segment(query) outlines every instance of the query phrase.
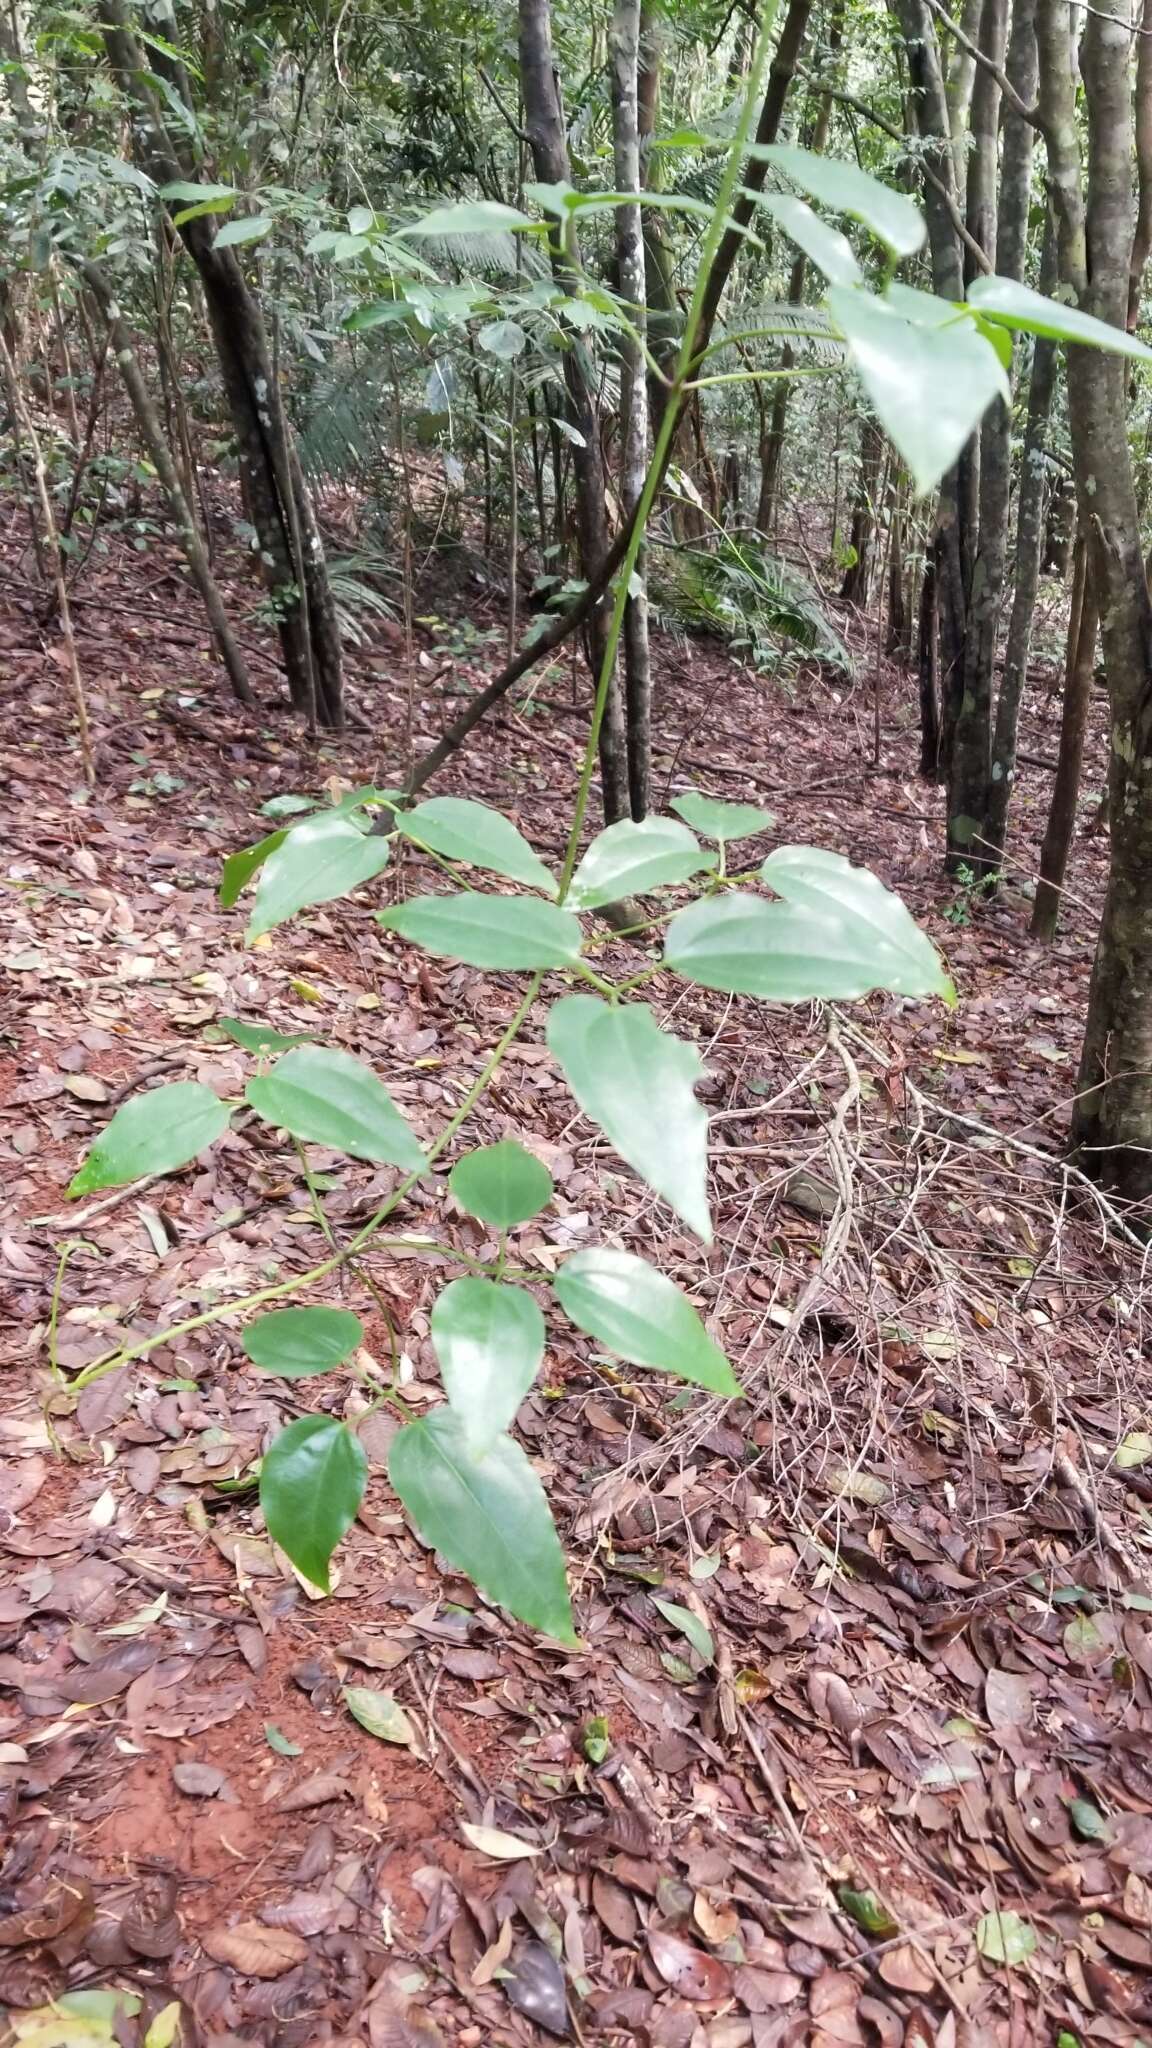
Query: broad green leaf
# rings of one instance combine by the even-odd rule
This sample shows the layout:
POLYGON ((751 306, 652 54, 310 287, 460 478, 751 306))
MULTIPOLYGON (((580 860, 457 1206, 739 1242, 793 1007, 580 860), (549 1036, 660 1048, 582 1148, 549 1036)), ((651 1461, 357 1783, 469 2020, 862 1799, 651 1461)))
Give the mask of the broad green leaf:
POLYGON ((1025 331, 1066 342, 1089 346, 1143 360, 1152 360, 1152 349, 1125 331, 1074 308, 1052 300, 1016 281, 996 276, 984 276, 973 280, 968 289, 968 300, 984 318, 1017 331, 1025 331))
POLYGON ((504 319, 489 324, 479 330, 477 338, 480 347, 501 361, 510 363, 523 353, 528 341, 528 337, 523 327, 514 320, 504 319))
POLYGON ((268 800, 260 806, 260 815, 275 819, 306 814, 315 811, 320 807, 316 799, 294 793, 283 793, 268 800))
POLYGON ((367 1483, 368 1461, 362 1445, 345 1424, 329 1416, 307 1415, 288 1425, 273 1441, 261 1464, 259 1496, 269 1535, 310 1583, 325 1592, 330 1591, 329 1560, 357 1514, 367 1483))
POLYGON ((913 201, 851 164, 788 145, 754 145, 749 153, 769 161, 817 202, 860 221, 899 257, 915 255, 926 241, 926 225, 913 201))
POLYGON ((811 260, 831 284, 854 286, 862 282, 862 273, 847 238, 820 219, 804 201, 787 194, 766 193, 761 191, 747 194, 766 211, 811 260))
POLYGON ((539 1213, 552 1200, 553 1180, 547 1168, 515 1140, 507 1140, 469 1152, 454 1164, 449 1177, 449 1188, 464 1210, 500 1231, 512 1229, 539 1213))
POLYGON ((390 858, 389 838, 362 833, 348 818, 333 810, 307 819, 284 835, 283 844, 273 851, 262 869, 247 934, 249 941, 279 925, 300 910, 342 896, 381 873, 390 858))
POLYGON ((679 1630, 706 1665, 714 1658, 715 1648, 711 1633, 691 1610, 652 1594, 652 1603, 666 1620, 679 1630))
POLYGON ((774 814, 757 806, 711 798, 698 791, 691 790, 671 800, 671 806, 693 830, 708 838, 723 842, 742 839, 770 829, 776 823, 774 814))
POLYGON ((283 1033, 270 1026, 250 1023, 236 1018, 217 1018, 216 1025, 230 1040, 249 1052, 259 1055, 275 1051, 282 1052, 311 1041, 311 1034, 305 1032, 283 1033))
POLYGON ((287 828, 281 828, 255 843, 227 857, 223 865, 218 900, 222 908, 227 909, 233 907, 243 889, 254 874, 284 842, 287 836, 287 828))
POLYGON ((75 1197, 108 1187, 119 1186, 144 1176, 168 1173, 187 1164, 218 1139, 229 1125, 230 1110, 213 1091, 197 1082, 177 1082, 138 1094, 123 1104, 94 1142, 86 1160, 67 1188, 68 1197, 75 1197))
POLYGON ((185 202, 197 204, 217 200, 233 200, 239 195, 236 187, 219 184, 200 184, 182 181, 177 181, 161 186, 159 196, 167 201, 185 202))
POLYGON ((858 1890, 844 1883, 837 1888, 837 1897, 842 1908, 865 1933, 880 1941, 890 1939, 898 1935, 899 1929, 888 1908, 873 1890, 858 1890))
POLYGON ((271 216, 257 215, 234 220, 228 223, 217 232, 213 246, 217 249, 256 242, 265 238, 275 225, 271 216))
POLYGON ((692 1091, 706 1071, 695 1047, 661 1030, 647 1005, 632 1003, 611 1006, 595 996, 568 996, 553 1006, 547 1024, 547 1040, 581 1109, 598 1124, 618 1152, 707 1244, 713 1237, 706 1190, 707 1117, 692 1091))
POLYGON ((575 1324, 628 1362, 672 1373, 725 1397, 740 1396, 740 1387, 725 1356, 711 1340, 694 1306, 674 1283, 645 1260, 630 1253, 606 1247, 593 1247, 566 1260, 555 1276, 553 1287, 565 1312, 575 1324))
POLYGON ((511 821, 490 807, 470 799, 443 797, 430 799, 397 816, 395 825, 408 837, 449 859, 459 860, 538 889, 551 896, 558 894, 556 881, 511 821))
POLYGON ((393 1164, 407 1171, 420 1171, 426 1164, 423 1151, 383 1085, 367 1066, 346 1052, 307 1045, 285 1054, 268 1073, 249 1080, 246 1098, 263 1120, 281 1127, 300 1140, 329 1146, 358 1158, 393 1164))
POLYGON ((457 1417, 470 1450, 481 1453, 511 1424, 537 1372, 544 1353, 545 1333, 543 1317, 533 1297, 523 1288, 470 1275, 448 1283, 435 1302, 431 1317, 431 1335, 451 1409, 457 1417))
POLYGON ((823 849, 780 848, 761 865, 762 877, 787 901, 775 903, 741 891, 695 903, 674 917, 666 933, 664 959, 670 967, 697 985, 779 1001, 855 998, 881 988, 907 995, 952 997, 952 988, 934 947, 899 899, 870 873, 823 849))
POLYGON ((323 1306, 275 1310, 258 1317, 243 1331, 242 1342, 246 1354, 262 1371, 288 1378, 298 1378, 334 1369, 363 1342, 364 1328, 355 1313, 323 1306))
POLYGON ((862 290, 831 287, 826 296, 827 304, 848 345, 851 357, 883 427, 904 459, 921 494, 932 488, 953 464, 995 398, 1010 402, 1008 379, 996 352, 971 321, 960 316, 953 322, 936 326, 913 324, 883 299, 862 290))
POLYGON ((1138 1468, 1152 1459, 1152 1434, 1146 1431, 1130 1431, 1116 1450, 1114 1464, 1117 1470, 1128 1470, 1138 1468))
POLYGON ((389 1449, 389 1478, 422 1538, 468 1575, 485 1596, 531 1626, 567 1644, 576 1644, 562 1551, 541 1484, 526 1455, 510 1437, 500 1437, 479 1457, 470 1450, 462 1422, 446 1405, 399 1431, 389 1449))
POLYGON ((399 238, 477 234, 490 234, 495 230, 538 229, 539 224, 518 210, 503 203, 487 200, 478 200, 438 208, 395 232, 399 238))
POLYGON ((986 1960, 1011 1967, 1027 1960, 1036 1950, 1038 1941, 1034 1926, 1014 1911, 990 1912, 981 1918, 976 1928, 976 1946, 986 1960))
POLYGON ((380 923, 439 956, 480 968, 514 970, 532 970, 569 967, 578 962, 583 935, 577 918, 557 905, 534 898, 494 896, 476 891, 445 896, 422 896, 377 915, 380 923))
POLYGON ((650 816, 640 823, 625 819, 604 829, 592 841, 573 876, 569 899, 575 909, 592 909, 632 894, 644 894, 661 886, 682 882, 699 872, 716 866, 716 856, 702 849, 686 826, 672 819, 650 816))
POLYGON ((1081 1840, 1108 1843, 1112 1840, 1112 1830, 1106 1818, 1092 1802, 1081 1796, 1070 1800, 1068 1806, 1069 1817, 1074 1831, 1081 1840))
POLYGON ((391 1695, 368 1687, 344 1686, 342 1696, 352 1716, 366 1731, 379 1739, 410 1748, 418 1747, 415 1729, 405 1711, 391 1695))
POLYGON ((265 1738, 269 1745, 277 1754, 287 1757, 295 1757, 302 1754, 301 1747, 291 1742, 274 1722, 265 1722, 264 1727, 265 1738))

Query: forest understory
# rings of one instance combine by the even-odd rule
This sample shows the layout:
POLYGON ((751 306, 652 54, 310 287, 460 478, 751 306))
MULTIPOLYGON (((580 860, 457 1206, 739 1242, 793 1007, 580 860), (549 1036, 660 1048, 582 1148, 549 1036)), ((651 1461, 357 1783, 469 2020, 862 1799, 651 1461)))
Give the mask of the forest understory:
MULTIPOLYGON (((572 2039, 660 2048, 1007 2048, 1134 2043, 1152 2031, 1152 1605, 1146 1248, 1063 1155, 1108 845, 1085 798, 1057 943, 1030 942, 1028 894, 1051 783, 1044 765, 1021 768, 1011 885, 993 897, 941 872, 942 793, 919 778, 912 678, 876 656, 876 621, 839 608, 857 678, 756 676, 712 640, 655 636, 655 807, 690 787, 772 808, 768 845, 817 844, 865 862, 902 895, 947 958, 958 1008, 879 995, 842 1011, 734 1001, 658 978, 648 1000, 704 1053, 717 1243, 706 1253, 574 1112, 534 1019, 471 1121, 473 1141, 518 1138, 552 1171, 555 1205, 519 1233, 520 1262, 545 1277, 591 1234, 654 1257, 687 1290, 734 1364, 744 1398, 725 1403, 633 1375, 573 1330, 551 1347, 516 1427, 548 1489, 571 1566, 578 1653, 511 1623, 419 1543, 384 1480, 388 1410, 362 1424, 372 1482, 322 1600, 267 1540, 247 1474, 277 1424, 310 1408, 364 1406, 360 1390, 262 1379, 226 1321, 72 1393, 69 1380, 112 1345, 256 1288, 324 1251, 295 1158, 249 1117, 184 1173, 68 1204, 75 1162, 120 1101, 149 1080, 193 1079, 240 1097, 246 1061, 216 1020, 251 1015, 362 1055, 422 1136, 461 1102, 521 993, 522 980, 423 958, 373 922, 365 895, 303 915, 248 948, 215 898, 223 857, 258 836, 269 799, 393 781, 484 678, 474 633, 501 626, 496 596, 431 575, 417 597, 442 623, 360 648, 348 664, 353 730, 313 745, 276 696, 272 636, 245 630, 259 713, 226 702, 174 548, 109 548, 73 602, 94 743, 96 788, 82 790, 62 646, 27 581, 24 532, 12 522, 3 543, 4 777, 2 1387, 0 1406, 0 2007, 42 2016, 12 2041, 352 2043, 388 2048, 572 2039), (53 2000, 87 1990, 71 2007, 70 2032, 51 2032, 53 2000)), ((544 857, 558 859, 587 731, 588 675, 568 654, 494 713, 435 784, 505 810, 544 857)), ((395 1245, 367 1262, 401 1340, 401 1396, 416 1415, 435 1395, 427 1315, 444 1256, 395 1245)), ((399 1174, 312 1148, 337 1233, 364 1219, 399 1174)), ((1053 755, 1059 711, 1042 658, 1030 673, 1022 746, 1031 763, 1053 755)), ((370 893, 379 905, 422 877, 412 848, 370 893)), ((346 1274, 371 1354, 387 1356, 387 1328, 346 1274)), ((456 1213, 450 1235, 474 1259, 493 1252, 484 1224, 456 1213)), ((1107 710, 1096 696, 1086 786, 1102 786, 1107 710)), ((420 1237, 433 1195, 413 1189, 395 1228, 420 1237)), ((218 564, 237 616, 242 563, 218 564)), ((608 959, 627 974, 629 944, 608 934, 608 959)))

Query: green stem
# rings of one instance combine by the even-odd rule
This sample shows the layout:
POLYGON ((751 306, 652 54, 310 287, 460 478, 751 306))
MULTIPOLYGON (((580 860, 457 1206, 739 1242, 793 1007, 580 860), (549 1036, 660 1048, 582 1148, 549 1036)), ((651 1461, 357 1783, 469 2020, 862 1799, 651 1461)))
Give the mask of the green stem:
POLYGON ((84 1248, 97 1253, 98 1248, 88 1240, 74 1239, 65 1242, 60 1249, 51 1297, 48 1331, 49 1368, 52 1376, 58 1385, 63 1385, 63 1380, 58 1361, 58 1323, 63 1284, 68 1266, 75 1253, 84 1248))

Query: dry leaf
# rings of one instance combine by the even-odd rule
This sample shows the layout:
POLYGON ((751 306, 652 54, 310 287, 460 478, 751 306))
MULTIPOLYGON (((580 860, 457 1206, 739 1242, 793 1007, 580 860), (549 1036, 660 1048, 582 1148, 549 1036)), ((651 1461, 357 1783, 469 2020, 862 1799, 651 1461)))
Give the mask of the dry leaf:
POLYGON ((675 1934, 657 1929, 649 1931, 647 1938, 650 1955, 659 1975, 682 1996, 694 2002, 709 2005, 718 2004, 732 1993, 731 1973, 722 1962, 675 1934))
POLYGON ((490 1945, 471 1973, 471 1982, 480 1988, 491 1982, 500 1968, 507 1960, 511 1952, 513 1935, 511 1918, 505 1918, 501 1925, 500 1932, 495 1942, 490 1945))
POLYGON ((256 1920, 244 1920, 231 1927, 221 1925, 210 1930, 202 1937, 202 1947, 213 1960, 227 1964, 242 1975, 265 1979, 277 1978, 307 1959, 310 1953, 307 1941, 286 1928, 271 1928, 256 1920))
POLYGON ((878 1972, 884 1982, 894 1989, 921 1996, 930 1994, 934 1988, 934 1980, 913 1947, 906 1943, 882 1952, 877 1961, 878 1972))
POLYGON ((512 1834, 495 1828, 461 1822, 461 1831, 467 1841, 479 1851, 497 1860, 511 1860, 534 1857, 542 1853, 541 1847, 512 1834))

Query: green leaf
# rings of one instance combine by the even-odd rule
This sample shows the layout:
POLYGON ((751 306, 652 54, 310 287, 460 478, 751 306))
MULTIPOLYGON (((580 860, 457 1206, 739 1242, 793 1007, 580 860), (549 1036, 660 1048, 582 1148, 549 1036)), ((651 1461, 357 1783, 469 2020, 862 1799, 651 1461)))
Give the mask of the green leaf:
POLYGON ((976 1928, 976 1944, 981 1955, 991 1962, 1012 1966, 1023 1962, 1034 1953, 1038 1945, 1036 1932, 1031 1924, 1014 1911, 991 1912, 981 1918, 976 1928))
POLYGON ((202 184, 180 181, 176 181, 160 187, 159 197, 167 201, 186 202, 195 204, 221 200, 233 200, 239 195, 236 187, 219 184, 202 184))
POLYGON ((326 812, 305 820, 283 836, 283 843, 268 857, 258 886, 247 935, 249 941, 276 927, 301 909, 337 898, 364 884, 382 871, 391 856, 389 838, 362 833, 349 818, 337 812, 326 812))
POLYGON ((711 1663, 714 1656, 714 1643, 711 1633, 692 1610, 652 1594, 652 1603, 666 1620, 683 1634, 692 1648, 705 1664, 711 1663))
POLYGON ((508 897, 469 892, 446 896, 422 896, 377 915, 379 922, 439 956, 480 968, 514 970, 535 970, 573 966, 579 959, 583 935, 577 917, 552 903, 532 898, 508 897))
POLYGON ((366 1488, 368 1464, 364 1448, 344 1423, 325 1415, 307 1415, 288 1425, 273 1441, 261 1464, 259 1496, 269 1535, 310 1583, 327 1593, 330 1589, 328 1565, 335 1548, 355 1518, 366 1488))
POLYGON ((284 842, 287 836, 287 828, 281 828, 252 845, 229 856, 224 862, 218 896, 219 905, 225 909, 233 907, 243 889, 254 874, 284 842))
POLYGON ((933 945, 913 920, 905 905, 867 869, 857 868, 841 856, 820 848, 779 847, 762 865, 761 875, 787 901, 775 904, 741 891, 695 903, 677 915, 667 929, 664 957, 670 967, 697 985, 779 1001, 856 998, 878 988, 915 996, 951 996, 951 985, 933 945))
POLYGON ((256 242, 265 238, 275 225, 271 216, 257 215, 235 220, 228 223, 217 232, 213 245, 217 249, 256 242))
POLYGON ((515 320, 505 319, 487 325, 479 330, 477 339, 480 346, 500 361, 511 362, 523 353, 528 341, 528 337, 523 327, 515 320))
POLYGON ((898 256, 915 255, 926 241, 926 225, 913 201, 851 164, 784 144, 753 145, 748 154, 767 159, 817 202, 860 221, 898 256))
POLYGON ((495 230, 538 229, 539 224, 514 208, 496 201, 480 200, 438 208, 396 231, 398 237, 436 237, 475 234, 490 234, 495 230))
POLYGON ((458 1202, 471 1215, 502 1231, 513 1229, 541 1211, 552 1200, 553 1180, 547 1168, 516 1141, 507 1140, 469 1152, 453 1165, 448 1186, 458 1202))
POLYGON ((696 873, 716 866, 716 856, 702 849, 686 826, 671 819, 652 816, 639 823, 626 819, 608 827, 594 838, 574 874, 568 901, 577 909, 592 909, 631 894, 644 894, 658 887, 684 881, 696 873))
POLYGON ((245 1096, 259 1116, 301 1140, 326 1145, 357 1158, 393 1164, 407 1171, 421 1171, 426 1164, 424 1153, 385 1088, 367 1066, 346 1052, 307 1045, 285 1054, 268 1074, 251 1078, 245 1096))
POLYGON ((243 1331, 242 1342, 246 1354, 260 1370, 287 1378, 298 1378, 334 1369, 363 1342, 364 1332, 359 1317, 349 1311, 319 1306, 272 1311, 259 1317, 243 1331))
POLYGON ((995 350, 959 308, 953 321, 940 325, 913 324, 889 303, 865 291, 831 287, 825 298, 880 421, 909 468, 920 493, 928 492, 954 463, 994 398, 1010 402, 1008 379, 995 350))
POLYGON ((483 1594, 527 1624, 569 1645, 576 1644, 562 1551, 541 1484, 523 1450, 508 1437, 500 1437, 479 1457, 470 1450, 461 1420, 446 1406, 398 1431, 389 1450, 389 1478, 422 1538, 468 1575, 483 1594))
POLYGON ((1152 1434, 1146 1431, 1130 1431, 1117 1449, 1113 1462, 1117 1470, 1128 1470, 1138 1468, 1152 1459, 1152 1434))
POLYGON ((708 838, 723 842, 743 839, 769 829, 776 823, 774 814, 757 806, 711 798, 694 789, 671 800, 671 806, 693 830, 708 838))
POLYGON ((1152 349, 1127 332, 1075 308, 1056 302, 1016 281, 998 276, 981 276, 968 286, 968 300, 984 318, 1015 331, 1029 332, 1066 342, 1089 346, 1141 360, 1152 360, 1152 349))
POLYGON ((749 191, 748 196, 770 215, 833 285, 854 286, 862 282, 862 273, 847 238, 820 219, 805 202, 791 195, 749 191))
POLYGON ((1079 1797, 1069 1801, 1068 1807, 1069 1817, 1074 1831, 1081 1840, 1108 1843, 1112 1840, 1112 1831, 1106 1818, 1090 1800, 1079 1797))
POLYGON ((217 1027, 233 1042, 250 1052, 257 1055, 289 1050, 301 1044, 311 1042, 312 1035, 306 1032, 282 1033, 270 1026, 250 1023, 238 1019, 221 1017, 216 1020, 217 1027))
POLYGON ((274 819, 305 814, 316 811, 319 807, 317 799, 293 793, 284 793, 268 800, 260 806, 260 815, 274 819))
POLYGON ((672 1281, 639 1256, 606 1247, 593 1247, 566 1260, 552 1282, 562 1307, 575 1324, 629 1363, 669 1372, 727 1398, 741 1395, 740 1387, 725 1356, 711 1340, 694 1306, 672 1281))
POLYGON ((231 1111, 212 1090, 197 1082, 177 1082, 138 1094, 123 1104, 94 1142, 86 1160, 67 1188, 69 1198, 130 1182, 140 1177, 171 1172, 191 1162, 227 1130, 231 1111))
POLYGON ((352 1716, 366 1731, 379 1739, 409 1748, 418 1747, 416 1733, 408 1716, 392 1695, 366 1687, 344 1686, 342 1696, 352 1716))
POLYGON ((264 1727, 265 1738, 271 1748, 278 1754, 285 1757, 296 1757, 303 1753, 301 1747, 291 1742, 274 1722, 265 1722, 264 1727))
POLYGON ((431 1334, 449 1403, 471 1452, 482 1453, 510 1425, 539 1368, 544 1353, 545 1329, 542 1314, 533 1297, 523 1288, 470 1275, 450 1282, 435 1301, 431 1317, 431 1334))
POLYGON ((692 1091, 706 1070, 696 1048, 661 1030, 647 1005, 609 1005, 595 996, 566 997, 551 1008, 546 1039, 580 1108, 598 1124, 618 1152, 706 1243, 711 1243, 712 1229, 706 1192, 707 1116, 692 1091))
POLYGON ((553 897, 559 892, 556 881, 514 825, 498 811, 468 798, 445 797, 429 799, 395 818, 398 829, 417 844, 423 845, 447 858, 459 860, 538 889, 553 897))
POLYGON ((866 1934, 881 1940, 891 1939, 899 1933, 899 1927, 888 1908, 873 1890, 857 1890, 846 1884, 838 1887, 837 1898, 842 1908, 866 1934))

